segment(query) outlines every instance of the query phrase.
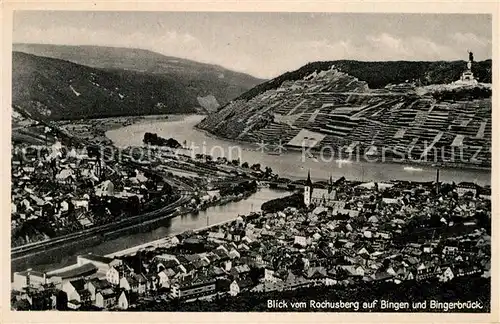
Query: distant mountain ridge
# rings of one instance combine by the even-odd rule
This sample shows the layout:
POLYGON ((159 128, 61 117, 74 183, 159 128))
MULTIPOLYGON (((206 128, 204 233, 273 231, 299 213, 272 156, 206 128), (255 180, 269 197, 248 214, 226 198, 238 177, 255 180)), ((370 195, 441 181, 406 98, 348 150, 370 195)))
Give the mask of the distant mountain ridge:
POLYGON ((13 101, 19 105, 40 109, 42 115, 50 111, 50 118, 60 119, 87 118, 126 115, 205 112, 213 111, 263 81, 246 74, 232 71, 215 65, 206 64, 178 58, 164 56, 154 52, 138 49, 91 46, 69 46, 34 44, 13 44, 13 101), (121 89, 122 93, 118 93, 115 88, 121 89), (57 93, 51 94, 51 89, 57 93))

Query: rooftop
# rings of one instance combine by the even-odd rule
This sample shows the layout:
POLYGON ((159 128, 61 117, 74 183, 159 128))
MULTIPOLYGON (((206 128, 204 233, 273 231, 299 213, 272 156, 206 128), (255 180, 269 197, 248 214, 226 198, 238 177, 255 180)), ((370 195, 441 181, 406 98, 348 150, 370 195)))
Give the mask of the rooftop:
POLYGON ((60 277, 63 279, 79 277, 93 274, 93 273, 97 272, 97 267, 90 263, 88 263, 81 266, 63 272, 55 273, 52 275, 56 277, 60 277))
POLYGON ((27 271, 17 272, 17 275, 24 276, 31 276, 44 277, 45 275, 45 273, 37 271, 31 270, 25 270, 27 271))
POLYGON ((79 255, 78 258, 81 258, 92 261, 99 262, 106 264, 107 264, 111 263, 114 259, 98 255, 91 254, 88 254, 84 255, 79 255))

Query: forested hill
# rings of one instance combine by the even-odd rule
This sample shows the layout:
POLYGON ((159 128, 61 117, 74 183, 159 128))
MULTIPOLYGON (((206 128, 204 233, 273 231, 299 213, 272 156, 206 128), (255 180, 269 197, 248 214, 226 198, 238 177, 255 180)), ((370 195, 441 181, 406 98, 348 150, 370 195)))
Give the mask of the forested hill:
POLYGON ((176 113, 211 112, 263 81, 248 75, 228 70, 221 67, 163 55, 149 51, 136 49, 89 46, 69 46, 22 44, 15 44, 13 55, 13 102, 26 109, 52 119, 65 119, 176 113))

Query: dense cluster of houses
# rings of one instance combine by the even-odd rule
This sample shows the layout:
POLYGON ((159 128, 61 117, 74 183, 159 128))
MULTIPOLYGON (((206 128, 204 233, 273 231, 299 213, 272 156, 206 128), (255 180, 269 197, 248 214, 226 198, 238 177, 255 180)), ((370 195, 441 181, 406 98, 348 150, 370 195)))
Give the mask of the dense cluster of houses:
POLYGON ((437 280, 445 282, 457 277, 476 275, 489 276, 490 266, 490 236, 477 220, 477 211, 491 217, 491 206, 486 194, 459 193, 456 186, 441 186, 431 183, 392 182, 383 184, 343 182, 336 184, 336 195, 303 209, 288 207, 276 213, 261 212, 239 217, 235 221, 196 232, 190 232, 171 237, 164 246, 142 250, 131 256, 111 258, 89 254, 78 257, 78 264, 66 271, 47 274, 31 271, 14 274, 13 290, 18 300, 29 300, 32 305, 34 296, 50 298, 46 305, 57 305, 60 296, 55 292, 50 297, 39 293, 51 287, 55 291, 63 291, 65 307, 76 309, 89 306, 105 309, 127 309, 148 301, 159 300, 176 300, 184 302, 250 293, 291 290, 311 286, 345 286, 385 282, 401 283, 410 280, 414 281, 437 280))
MULTIPOLYGON (((118 164, 106 163, 89 153, 85 147, 79 148, 70 148, 58 142, 50 146, 29 147, 14 145, 12 155, 11 215, 12 241, 13 247, 46 239, 49 237, 90 227, 96 224, 105 223, 102 215, 89 212, 91 199, 104 200, 111 198, 125 200, 135 196, 140 201, 145 201, 145 194, 150 188, 146 187, 148 180, 142 172, 127 170, 118 164), (51 230, 46 230, 39 224, 46 224, 51 230)), ((104 218, 106 214, 112 214, 109 210, 104 212, 104 218)))

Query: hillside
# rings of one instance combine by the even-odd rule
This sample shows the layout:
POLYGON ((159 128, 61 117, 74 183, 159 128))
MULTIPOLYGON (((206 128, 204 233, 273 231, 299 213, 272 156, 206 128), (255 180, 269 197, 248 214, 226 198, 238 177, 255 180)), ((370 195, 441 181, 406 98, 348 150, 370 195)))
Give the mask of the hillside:
POLYGON ((141 49, 94 46, 77 46, 34 44, 13 44, 13 50, 35 55, 59 59, 91 67, 107 70, 128 70, 166 76, 176 81, 188 91, 196 94, 198 104, 211 110, 215 109, 231 100, 260 83, 264 81, 243 73, 235 72, 216 65, 206 64, 180 58, 166 56, 150 51, 141 49))
MULTIPOLYGON (((448 62, 427 63, 423 62, 375 62, 371 65, 365 62, 342 61, 340 66, 326 62, 311 63, 296 71, 287 73, 254 88, 203 120, 198 127, 219 136, 254 143, 281 143, 290 147, 311 147, 316 151, 327 148, 342 156, 357 152, 362 155, 383 157, 389 159, 411 159, 417 162, 437 162, 450 163, 446 161, 454 154, 463 156, 460 161, 454 160, 453 165, 471 164, 475 166, 489 166, 491 162, 491 87, 487 84, 480 84, 475 87, 463 87, 452 85, 432 86, 433 83, 444 83, 458 79, 466 63, 448 62), (401 80, 410 80, 421 78, 421 88, 411 83, 397 84, 401 80), (434 67, 426 71, 420 64, 434 67)), ((475 70, 480 81, 491 81, 491 61, 477 63, 475 70)))
MULTIPOLYGON (((250 99, 268 90, 277 89, 284 81, 294 81, 299 80, 312 73, 327 70, 333 65, 339 70, 366 82, 373 89, 382 88, 389 84, 397 84, 409 81, 414 81, 418 82, 422 85, 451 83, 459 78, 465 66, 465 61, 454 61, 450 62, 442 61, 433 62, 421 61, 397 61, 375 62, 368 62, 348 60, 339 60, 337 61, 322 61, 309 63, 295 71, 287 72, 273 79, 258 85, 241 95, 238 99, 250 99)), ((474 63, 472 71, 477 79, 481 82, 488 83, 492 83, 492 61, 489 60, 474 63)))
MULTIPOLYGON (((177 113, 192 113, 198 111, 209 111, 218 107, 218 103, 228 99, 227 89, 231 94, 235 87, 222 81, 218 83, 199 79, 194 81, 182 81, 175 75, 119 69, 100 69, 61 60, 18 52, 13 52, 13 83, 12 88, 13 104, 20 106, 33 113, 54 119, 69 119, 134 115, 177 113)), ((238 88, 240 92, 245 89, 238 88)), ((237 96, 236 91, 232 95, 237 96)))

